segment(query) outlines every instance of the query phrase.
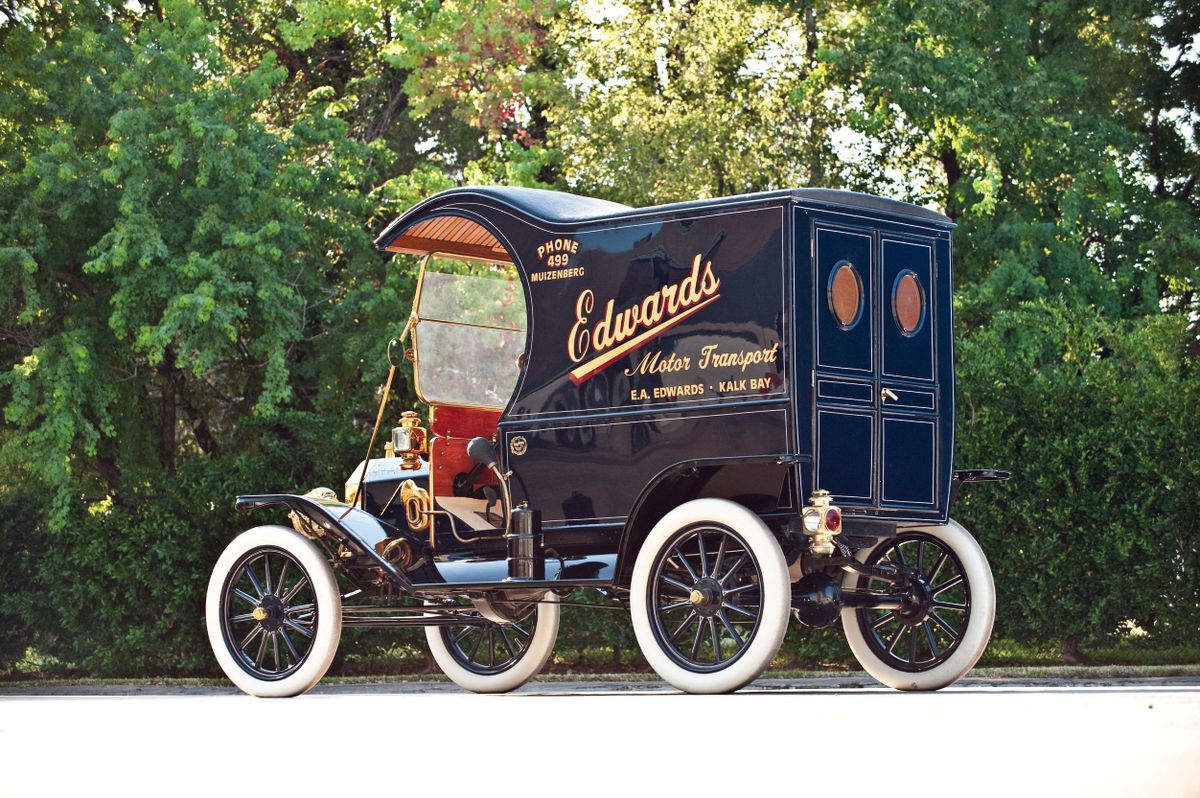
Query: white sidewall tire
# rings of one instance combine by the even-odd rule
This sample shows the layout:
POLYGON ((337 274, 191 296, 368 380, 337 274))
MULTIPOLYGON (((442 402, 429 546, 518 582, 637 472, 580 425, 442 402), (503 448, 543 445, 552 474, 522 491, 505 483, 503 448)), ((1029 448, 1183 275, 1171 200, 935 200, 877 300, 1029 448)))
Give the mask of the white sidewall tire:
POLYGON ((537 620, 534 632, 528 646, 519 660, 506 670, 495 674, 482 674, 471 671, 457 661, 448 648, 442 636, 442 626, 428 626, 424 628, 426 639, 433 657, 444 674, 460 687, 476 693, 504 693, 517 689, 540 672, 551 657, 558 633, 560 614, 559 597, 553 593, 546 593, 537 606, 537 620))
POLYGON ((317 684, 327 671, 335 655, 340 638, 342 621, 341 598, 334 575, 323 553, 316 545, 290 528, 277 525, 265 525, 247 530, 234 539, 226 548, 214 567, 206 596, 206 621, 209 640, 217 660, 227 677, 243 692, 259 697, 289 697, 302 694, 317 684), (228 573, 244 555, 259 547, 274 547, 284 550, 299 562, 307 573, 317 606, 318 622, 311 649, 301 667, 284 678, 272 681, 257 678, 240 666, 226 644, 222 630, 222 594, 228 573))
MULTIPOLYGON (((970 585, 970 615, 967 627, 957 648, 947 661, 922 673, 912 673, 893 668, 877 656, 869 647, 858 624, 855 609, 842 609, 841 618, 844 632, 853 654, 866 672, 884 685, 898 690, 927 691, 940 689, 956 682, 972 669, 982 655, 990 639, 995 615, 995 587, 990 567, 985 555, 975 538, 957 522, 952 519, 945 525, 905 528, 899 531, 900 536, 909 531, 929 534, 943 543, 959 558, 970 585)), ((852 588, 857 584, 858 574, 848 573, 843 578, 843 588, 852 588)), ((863 549, 856 553, 858 561, 864 561, 873 549, 863 549)))
POLYGON ((633 627, 642 653, 659 676, 678 689, 688 693, 709 694, 733 692, 750 683, 766 669, 778 651, 786 633, 789 618, 791 590, 786 564, 778 542, 760 518, 742 505, 724 499, 706 498, 687 502, 666 514, 653 528, 641 548, 636 560, 631 583, 631 606, 633 627), (675 662, 662 648, 653 630, 648 588, 659 552, 677 532, 686 527, 707 522, 719 524, 735 531, 744 541, 756 560, 761 572, 761 604, 759 625, 752 640, 732 664, 719 671, 696 673, 675 662))

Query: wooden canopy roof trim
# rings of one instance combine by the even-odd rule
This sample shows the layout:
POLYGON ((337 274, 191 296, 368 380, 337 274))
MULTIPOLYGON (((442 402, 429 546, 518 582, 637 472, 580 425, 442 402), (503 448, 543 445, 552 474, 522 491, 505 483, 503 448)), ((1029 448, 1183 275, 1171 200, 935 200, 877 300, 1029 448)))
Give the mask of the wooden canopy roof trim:
POLYGON ((472 220, 455 216, 438 216, 418 222, 410 227, 386 247, 388 251, 419 255, 431 253, 440 253, 471 260, 510 263, 512 258, 496 238, 482 226, 472 220))

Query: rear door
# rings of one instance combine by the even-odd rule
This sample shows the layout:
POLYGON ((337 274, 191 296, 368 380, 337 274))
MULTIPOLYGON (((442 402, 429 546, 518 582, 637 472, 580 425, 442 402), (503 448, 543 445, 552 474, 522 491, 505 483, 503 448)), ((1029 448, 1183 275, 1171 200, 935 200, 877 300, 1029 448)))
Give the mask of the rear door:
POLYGON ((879 298, 878 375, 879 427, 879 507, 926 511, 936 506, 939 395, 936 385, 934 296, 935 291, 933 242, 881 233, 878 237, 882 294, 879 298))
POLYGON ((814 373, 813 380, 815 487, 829 490, 840 504, 850 507, 877 508, 887 515, 926 514, 937 508, 938 468, 938 410, 935 315, 935 261, 933 240, 906 233, 894 233, 881 224, 851 224, 834 216, 815 216, 810 228, 813 264, 814 373))

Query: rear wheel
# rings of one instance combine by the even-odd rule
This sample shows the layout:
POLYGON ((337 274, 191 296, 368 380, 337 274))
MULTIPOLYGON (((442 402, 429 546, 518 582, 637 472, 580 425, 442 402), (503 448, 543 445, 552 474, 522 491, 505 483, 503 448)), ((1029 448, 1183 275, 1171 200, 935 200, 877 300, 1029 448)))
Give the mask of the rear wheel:
POLYGON ((299 695, 314 686, 327 671, 339 643, 341 624, 341 597, 333 574, 322 552, 311 542, 285 526, 261 526, 242 533, 230 543, 215 564, 206 596, 206 622, 209 639, 218 663, 229 679, 244 692, 258 697, 285 697, 299 695))
POLYGON ((477 625, 449 626, 426 626, 425 633, 431 653, 443 672, 460 687, 477 693, 503 693, 518 688, 542 670, 552 653, 557 636, 560 610, 557 594, 547 593, 529 606, 512 614, 513 620, 508 623, 485 622, 477 625))
POLYGON ((685 503, 662 518, 651 531, 637 558, 630 589, 634 630, 644 656, 659 675, 674 686, 689 693, 721 693, 735 691, 759 676, 775 656, 786 632, 790 605, 790 587, 785 561, 776 539, 756 515, 737 503, 720 499, 701 499, 685 503))
MULTIPOLYGON (((883 540, 872 549, 859 552, 858 559, 869 564, 884 562, 915 572, 906 606, 897 610, 843 608, 841 617, 847 641, 862 667, 872 676, 889 687, 904 690, 937 690, 958 680, 974 666, 989 643, 995 612, 995 591, 990 566, 977 541, 960 525, 952 520, 944 525, 902 530, 896 537, 883 540)), ((842 588, 890 593, 891 585, 886 581, 856 574, 846 574, 842 588)))

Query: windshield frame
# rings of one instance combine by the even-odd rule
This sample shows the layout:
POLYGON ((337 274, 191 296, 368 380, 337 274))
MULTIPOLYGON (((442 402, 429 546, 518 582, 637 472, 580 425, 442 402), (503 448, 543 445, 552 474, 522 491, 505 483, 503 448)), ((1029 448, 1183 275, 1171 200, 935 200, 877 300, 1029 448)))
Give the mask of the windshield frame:
POLYGON ((437 406, 453 406, 504 413, 520 393, 528 367, 532 323, 529 291, 522 271, 514 259, 504 260, 499 259, 465 258, 456 253, 437 250, 430 250, 420 257, 417 281, 413 296, 411 312, 406 329, 412 338, 410 352, 413 365, 413 386, 418 400, 430 408, 437 406), (469 402, 430 401, 424 394, 421 384, 421 351, 418 329, 422 322, 505 332, 524 332, 524 344, 520 358, 519 369, 510 394, 502 406, 469 402), (525 307, 524 330, 518 330, 513 328, 420 317, 420 308, 430 261, 439 257, 475 263, 483 263, 512 269, 525 307))

